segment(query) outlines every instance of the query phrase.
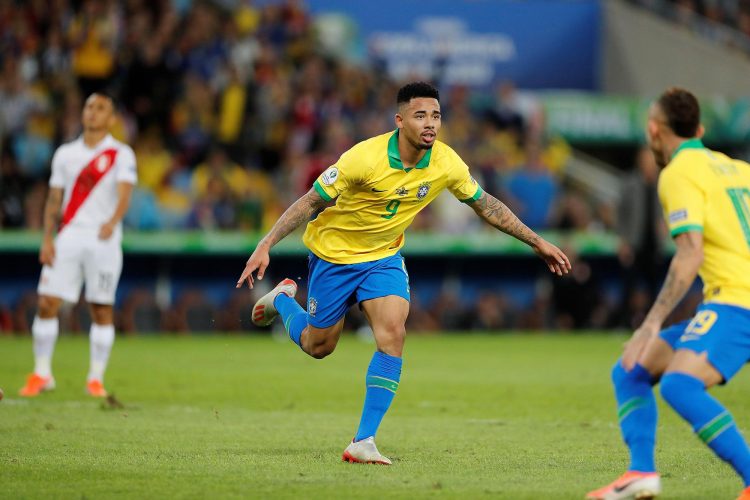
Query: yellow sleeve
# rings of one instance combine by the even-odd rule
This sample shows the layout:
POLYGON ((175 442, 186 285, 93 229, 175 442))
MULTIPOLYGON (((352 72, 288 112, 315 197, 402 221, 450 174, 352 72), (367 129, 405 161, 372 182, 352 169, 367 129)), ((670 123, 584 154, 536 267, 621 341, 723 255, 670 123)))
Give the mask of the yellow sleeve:
POLYGON ((448 186, 449 191, 459 200, 464 203, 470 203, 476 201, 482 195, 483 191, 481 187, 471 175, 468 167, 458 155, 452 150, 450 150, 452 167, 451 168, 451 177, 448 186))
POLYGON ((313 187, 324 200, 331 201, 361 181, 364 162, 361 160, 357 161, 358 156, 354 147, 344 153, 335 164, 324 171, 314 182, 313 187))
POLYGON ((698 182, 687 174, 687 169, 678 169, 671 165, 661 173, 658 185, 659 196, 671 236, 674 237, 682 233, 690 231, 703 231, 706 200, 705 193, 698 182))

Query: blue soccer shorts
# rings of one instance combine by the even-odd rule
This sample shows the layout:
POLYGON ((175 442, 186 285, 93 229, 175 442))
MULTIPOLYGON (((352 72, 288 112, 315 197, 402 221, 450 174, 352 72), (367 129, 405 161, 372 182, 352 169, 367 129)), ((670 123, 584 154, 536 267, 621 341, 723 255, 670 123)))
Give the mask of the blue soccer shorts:
POLYGON ((309 260, 308 300, 307 306, 308 324, 318 328, 325 328, 336 324, 353 304, 367 300, 392 295, 400 296, 409 301, 410 297, 409 279, 404 260, 400 253, 375 261, 352 264, 332 264, 310 253, 309 260))
POLYGON ((705 352, 711 365, 721 374, 725 382, 729 381, 743 366, 750 358, 750 309, 730 305, 714 303, 705 303, 698 307, 695 315, 692 319, 675 324, 661 331, 659 336, 674 349, 689 349, 700 354, 705 352))

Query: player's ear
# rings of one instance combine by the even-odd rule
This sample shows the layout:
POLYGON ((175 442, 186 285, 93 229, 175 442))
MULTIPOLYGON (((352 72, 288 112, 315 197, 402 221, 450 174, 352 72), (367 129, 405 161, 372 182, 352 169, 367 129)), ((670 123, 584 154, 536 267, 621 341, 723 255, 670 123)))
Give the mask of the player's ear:
POLYGON ((704 128, 703 124, 700 124, 696 133, 696 137, 700 139, 703 138, 703 137, 705 133, 705 126, 704 128))
POLYGON ((653 138, 659 135, 659 125, 656 120, 649 118, 647 122, 647 131, 649 138, 653 138))
POLYGON ((403 128, 403 118, 400 113, 396 113, 394 117, 394 121, 396 126, 400 129, 403 128))

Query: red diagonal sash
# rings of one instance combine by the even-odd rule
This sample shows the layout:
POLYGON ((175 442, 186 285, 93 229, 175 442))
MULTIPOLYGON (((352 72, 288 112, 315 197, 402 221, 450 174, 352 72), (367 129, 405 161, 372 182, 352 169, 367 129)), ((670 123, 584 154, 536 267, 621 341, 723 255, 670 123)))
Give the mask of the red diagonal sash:
POLYGON ((117 153, 117 149, 108 149, 103 151, 92 159, 88 164, 79 174, 73 186, 71 196, 64 210, 63 215, 58 232, 66 225, 70 222, 96 185, 113 167, 117 153))

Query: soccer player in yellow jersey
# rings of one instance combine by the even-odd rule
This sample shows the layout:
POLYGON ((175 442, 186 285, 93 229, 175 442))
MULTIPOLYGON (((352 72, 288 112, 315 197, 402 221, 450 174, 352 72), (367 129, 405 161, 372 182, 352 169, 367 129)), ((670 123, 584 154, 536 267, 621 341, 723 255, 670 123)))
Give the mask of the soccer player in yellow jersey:
POLYGON ((614 482, 587 495, 588 499, 652 498, 661 492, 660 478, 655 468, 654 451, 657 416, 652 386, 660 380, 661 394, 668 404, 691 425, 697 436, 740 475, 746 488, 739 499, 750 499, 750 450, 728 411, 706 391, 710 387, 728 382, 750 358, 750 165, 704 147, 701 141, 700 109, 696 99, 687 89, 671 88, 664 92, 648 111, 647 141, 661 168, 658 187, 659 195, 676 250, 660 293, 642 324, 634 333, 612 371, 619 421, 624 440, 630 450, 631 462, 628 471, 614 482), (699 273, 704 283, 704 300, 692 319, 662 330, 663 322, 688 290, 699 273))
POLYGON ((372 328, 377 348, 367 371, 364 409, 357 433, 343 455, 344 461, 389 464, 390 460, 378 452, 374 440, 375 433, 397 390, 400 378, 406 319, 409 311, 409 283, 405 263, 399 252, 405 241, 404 232, 417 214, 445 189, 472 207, 479 216, 498 229, 526 243, 545 261, 552 272, 562 275, 570 269, 569 259, 558 248, 544 240, 527 227, 502 203, 484 191, 471 176, 468 167, 451 148, 437 140, 441 119, 438 91, 426 82, 414 82, 400 88, 397 98, 396 130, 359 143, 341 156, 337 163, 320 175, 311 189, 285 212, 251 255, 237 283, 238 288, 245 282, 252 288, 254 271, 261 280, 268 265, 271 247, 311 217, 318 210, 329 206, 307 225, 303 240, 310 251, 307 312, 294 301, 297 285, 287 278, 254 305, 253 320, 257 325, 268 325, 280 314, 291 339, 312 357, 322 358, 332 353, 339 339, 347 309, 355 303, 359 304, 372 328))

